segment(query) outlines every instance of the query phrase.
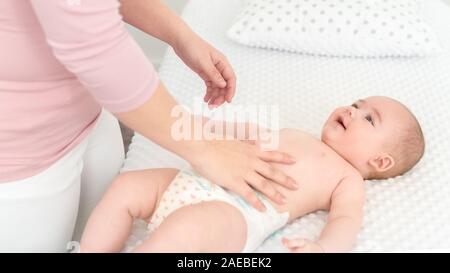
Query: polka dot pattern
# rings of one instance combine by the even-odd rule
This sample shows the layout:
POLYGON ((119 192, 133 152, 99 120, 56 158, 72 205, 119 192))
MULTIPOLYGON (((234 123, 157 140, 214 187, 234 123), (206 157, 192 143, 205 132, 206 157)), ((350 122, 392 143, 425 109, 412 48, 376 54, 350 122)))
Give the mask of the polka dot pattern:
POLYGON ((149 222, 148 228, 150 232, 154 232, 168 216, 176 210, 184 206, 196 204, 201 202, 215 200, 216 195, 226 193, 224 191, 207 180, 197 175, 194 171, 184 170, 178 173, 165 191, 160 202, 160 204, 156 209, 149 222))
POLYGON ((434 36, 433 32, 423 18, 417 0, 365 0, 314 1, 310 0, 247 0, 237 20, 227 32, 229 38, 239 43, 250 46, 303 53, 338 56, 378 57, 395 56, 421 56, 430 55, 440 52, 440 46, 434 36))

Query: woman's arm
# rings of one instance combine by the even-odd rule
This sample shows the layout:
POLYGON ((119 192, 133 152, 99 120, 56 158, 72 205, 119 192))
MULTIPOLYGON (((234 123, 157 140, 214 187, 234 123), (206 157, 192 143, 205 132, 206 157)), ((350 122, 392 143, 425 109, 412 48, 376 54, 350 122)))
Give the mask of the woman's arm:
POLYGON ((200 76, 204 80, 207 90, 203 101, 208 102, 210 108, 219 106, 225 102, 230 103, 235 94, 236 84, 236 78, 233 70, 227 58, 219 51, 205 41, 194 32, 191 29, 185 22, 172 11, 160 0, 121 0, 121 6, 120 10, 123 17, 126 22, 140 29, 150 35, 164 41, 173 47, 178 56, 183 60, 185 64, 200 76))
POLYGON ((99 103, 112 112, 124 112, 135 108, 151 97, 157 86, 159 81, 155 70, 142 51, 126 30, 119 11, 119 2, 115 0, 83 0, 75 5, 75 1, 59 0, 31 0, 30 2, 42 29, 56 59, 68 70, 74 74, 83 85, 99 103))
POLYGON ((195 35, 188 25, 160 0, 120 0, 121 5, 120 10, 124 21, 132 25, 146 33, 165 42, 173 47, 177 47, 176 45, 182 41, 181 37, 195 35))

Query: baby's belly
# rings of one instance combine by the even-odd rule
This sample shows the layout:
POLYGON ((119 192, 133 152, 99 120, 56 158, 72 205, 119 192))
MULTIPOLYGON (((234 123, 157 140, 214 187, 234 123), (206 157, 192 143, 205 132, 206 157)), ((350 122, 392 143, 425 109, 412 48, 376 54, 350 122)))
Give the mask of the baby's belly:
POLYGON ((278 204, 273 201, 270 201, 279 212, 289 212, 290 216, 290 220, 297 218, 318 210, 328 210, 330 206, 331 196, 342 177, 342 168, 329 168, 326 172, 321 168, 299 168, 294 166, 290 167, 283 166, 282 169, 285 173, 295 179, 299 185, 298 190, 292 190, 275 183, 272 186, 287 198, 287 203, 283 205, 278 204))

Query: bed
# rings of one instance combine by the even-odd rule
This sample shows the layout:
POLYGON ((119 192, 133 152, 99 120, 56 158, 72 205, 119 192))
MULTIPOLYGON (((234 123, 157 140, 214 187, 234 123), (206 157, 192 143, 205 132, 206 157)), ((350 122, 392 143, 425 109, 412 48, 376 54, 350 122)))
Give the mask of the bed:
MULTIPOLYGON (((181 15, 194 30, 224 53, 233 65, 238 79, 237 92, 233 104, 280 105, 280 126, 301 128, 319 137, 322 125, 329 114, 336 106, 347 105, 356 99, 374 95, 387 95, 398 99, 410 107, 421 123, 425 134, 427 146, 425 156, 415 169, 404 176, 383 181, 366 181, 367 197, 363 226, 353 252, 432 252, 436 251, 450 252, 450 107, 446 104, 450 103, 450 7, 439 0, 425 0, 423 7, 431 25, 435 30, 444 50, 439 56, 422 58, 382 58, 378 59, 350 58, 330 58, 251 48, 234 43, 226 37, 226 31, 231 25, 241 5, 241 0, 190 0, 181 15)), ((200 100, 204 92, 203 82, 180 61, 172 50, 168 50, 159 71, 161 79, 180 103, 191 106, 196 100, 200 100)), ((137 134, 133 138, 122 171, 161 167, 186 167, 187 163, 137 134)), ((255 252, 286 252, 280 241, 282 236, 300 235, 312 239, 318 236, 326 221, 327 212, 320 211, 306 216, 274 233, 255 252)), ((123 251, 129 251, 149 235, 144 222, 136 221, 131 235, 123 251)))

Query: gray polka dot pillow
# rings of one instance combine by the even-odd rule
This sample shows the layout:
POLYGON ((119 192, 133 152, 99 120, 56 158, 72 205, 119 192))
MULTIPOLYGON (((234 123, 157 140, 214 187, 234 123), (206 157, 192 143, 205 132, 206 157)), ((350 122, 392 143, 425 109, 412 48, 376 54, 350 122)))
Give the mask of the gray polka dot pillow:
POLYGON ((440 46, 432 30, 425 21, 420 11, 420 6, 417 0, 246 0, 243 9, 236 21, 228 31, 227 36, 237 42, 249 46, 312 54, 338 56, 374 57, 403 56, 419 56, 432 55, 440 52, 440 46))

